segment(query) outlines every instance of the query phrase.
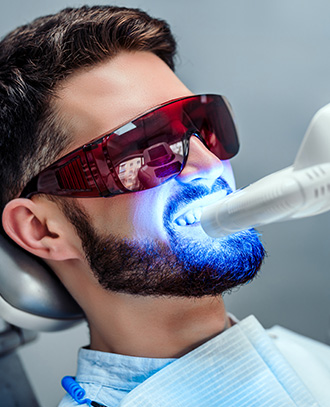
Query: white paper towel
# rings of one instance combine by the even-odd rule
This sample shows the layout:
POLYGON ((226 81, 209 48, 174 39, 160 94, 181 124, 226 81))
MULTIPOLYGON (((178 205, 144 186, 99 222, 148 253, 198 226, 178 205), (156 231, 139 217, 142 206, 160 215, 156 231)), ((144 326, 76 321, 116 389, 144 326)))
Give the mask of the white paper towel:
POLYGON ((208 342, 169 365, 151 377, 128 394, 120 403, 120 407, 259 407, 320 407, 317 402, 279 351, 255 317, 250 316, 208 342))

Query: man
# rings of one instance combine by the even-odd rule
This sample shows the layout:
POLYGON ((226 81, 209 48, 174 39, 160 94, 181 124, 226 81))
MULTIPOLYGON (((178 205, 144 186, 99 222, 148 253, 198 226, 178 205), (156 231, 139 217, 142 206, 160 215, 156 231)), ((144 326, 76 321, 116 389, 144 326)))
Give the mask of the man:
MULTIPOLYGON (((169 364, 230 328, 235 323, 226 312, 222 298, 223 292, 253 279, 260 267, 265 252, 255 231, 245 231, 221 240, 210 239, 202 230, 199 221, 202 207, 225 196, 236 188, 229 160, 238 150, 235 129, 226 100, 216 95, 196 96, 174 75, 175 42, 166 23, 137 10, 113 7, 83 7, 79 9, 66 9, 53 16, 43 17, 10 33, 1 43, 0 67, 1 121, 1 167, 3 226, 7 235, 24 249, 46 261, 82 308, 88 321, 91 339, 90 346, 80 352, 77 379, 85 389, 89 398, 109 406, 116 406, 135 387, 169 364)), ((74 405, 73 399, 68 396, 61 405, 74 405)))

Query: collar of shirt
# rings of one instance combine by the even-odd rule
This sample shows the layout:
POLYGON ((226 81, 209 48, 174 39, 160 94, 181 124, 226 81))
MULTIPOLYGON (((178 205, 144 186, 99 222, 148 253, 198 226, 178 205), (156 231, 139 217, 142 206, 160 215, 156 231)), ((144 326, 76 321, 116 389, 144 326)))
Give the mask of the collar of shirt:
POLYGON ((91 350, 82 348, 79 352, 78 365, 76 379, 79 383, 87 382, 110 387, 126 391, 130 391, 160 370, 175 360, 170 358, 150 358, 138 357, 109 353, 91 350))

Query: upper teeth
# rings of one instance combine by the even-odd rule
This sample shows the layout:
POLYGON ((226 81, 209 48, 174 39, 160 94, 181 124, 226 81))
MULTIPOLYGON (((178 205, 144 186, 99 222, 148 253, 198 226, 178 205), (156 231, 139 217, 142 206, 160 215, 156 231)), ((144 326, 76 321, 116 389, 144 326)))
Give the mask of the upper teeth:
POLYGON ((178 225, 183 226, 187 225, 188 224, 192 224, 200 221, 200 218, 202 213, 202 209, 200 207, 198 208, 193 208, 195 209, 189 211, 178 217, 175 221, 178 225))
POLYGON ((227 194, 226 190, 222 189, 222 190, 204 197, 194 204, 195 207, 182 214, 175 219, 176 223, 181 226, 190 225, 199 222, 202 214, 202 208, 206 206, 216 202, 224 198, 227 194))

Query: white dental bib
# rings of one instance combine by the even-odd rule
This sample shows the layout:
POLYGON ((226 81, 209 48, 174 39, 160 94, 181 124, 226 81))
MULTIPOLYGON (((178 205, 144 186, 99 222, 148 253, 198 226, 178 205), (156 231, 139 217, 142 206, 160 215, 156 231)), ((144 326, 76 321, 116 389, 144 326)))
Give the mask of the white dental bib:
POLYGON ((258 407, 321 407, 277 348, 267 333, 254 317, 250 316, 203 345, 162 369, 133 390, 121 401, 120 407, 258 407))

